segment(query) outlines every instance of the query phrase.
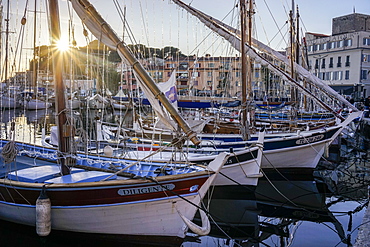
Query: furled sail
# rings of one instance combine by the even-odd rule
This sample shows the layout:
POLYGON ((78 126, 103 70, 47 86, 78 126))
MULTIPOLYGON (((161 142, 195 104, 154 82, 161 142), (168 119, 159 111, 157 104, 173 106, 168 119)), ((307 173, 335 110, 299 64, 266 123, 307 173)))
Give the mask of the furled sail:
POLYGON ((148 97, 159 118, 170 128, 175 131, 177 130, 176 124, 172 121, 169 121, 168 115, 170 115, 175 122, 181 127, 187 136, 194 144, 198 145, 200 142, 197 138, 195 132, 191 130, 189 126, 179 114, 153 80, 148 74, 143 67, 111 28, 99 14, 88 0, 70 0, 75 11, 81 20, 97 39, 112 49, 116 50, 125 63, 133 67, 134 73, 140 85, 144 92, 148 97), (165 108, 169 114, 162 108, 162 104, 165 108))
MULTIPOLYGON (((241 51, 240 46, 240 31, 231 27, 224 23, 186 4, 179 0, 171 0, 176 4, 183 8, 196 17, 204 24, 212 30, 229 41, 232 46, 239 51, 241 51)), ((287 81, 296 86, 306 95, 316 100, 320 105, 336 114, 331 107, 317 97, 295 80, 286 72, 269 61, 258 53, 246 43, 247 49, 247 55, 251 56, 256 62, 268 67, 270 69, 287 80, 287 81)), ((306 79, 311 84, 320 89, 325 93, 335 98, 353 110, 358 112, 358 109, 350 103, 342 96, 340 95, 328 85, 298 64, 295 63, 294 66, 300 77, 306 79)), ((285 64, 289 65, 289 59, 256 39, 252 39, 252 45, 262 51, 276 58, 285 64)))

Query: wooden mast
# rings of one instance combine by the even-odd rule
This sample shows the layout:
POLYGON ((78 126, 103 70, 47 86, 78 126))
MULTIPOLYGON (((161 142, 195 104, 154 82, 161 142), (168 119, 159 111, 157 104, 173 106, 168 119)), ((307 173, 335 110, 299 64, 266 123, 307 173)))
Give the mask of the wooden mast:
MULTIPOLYGON (((54 81, 56 96, 56 109, 57 115, 58 137, 58 147, 60 152, 62 156, 70 154, 71 141, 73 137, 73 125, 67 125, 67 118, 65 110, 66 107, 64 91, 65 93, 65 86, 63 80, 63 54, 57 48, 57 42, 60 40, 61 36, 59 16, 58 0, 49 0, 49 9, 51 37, 52 45, 53 69, 54 81)), ((70 174, 69 166, 75 161, 70 157, 61 157, 61 171, 63 175, 70 174)))
POLYGON ((34 27, 33 34, 33 65, 32 72, 33 70, 32 79, 32 83, 33 97, 36 97, 37 89, 36 91, 37 84, 37 80, 36 63, 36 39, 37 35, 36 34, 36 30, 37 6, 37 0, 35 0, 34 3, 34 18, 33 29, 34 27))
MULTIPOLYGON (((248 67, 247 73, 248 71, 247 90, 247 110, 249 114, 249 121, 250 127, 253 127, 254 123, 253 117, 254 119, 254 117, 252 113, 251 104, 253 100, 252 82, 253 68, 253 64, 252 59, 250 56, 247 57, 248 67)), ((253 22, 252 18, 254 14, 253 5, 253 0, 249 0, 248 15, 248 43, 249 47, 252 47, 252 26, 253 22)))
POLYGON ((6 83, 7 87, 8 85, 8 79, 7 81, 8 73, 8 53, 9 48, 8 44, 9 40, 9 15, 10 9, 9 4, 10 6, 10 1, 8 0, 7 3, 7 16, 5 20, 6 24, 6 29, 5 36, 6 34, 5 47, 5 68, 4 79, 6 83))
POLYGON ((242 94, 242 100, 241 104, 242 108, 242 129, 243 139, 248 139, 247 136, 247 130, 248 126, 247 119, 247 69, 246 64, 247 66, 246 51, 245 43, 246 41, 246 21, 245 19, 246 15, 246 11, 245 0, 241 0, 239 1, 240 7, 240 14, 241 36, 241 72, 242 94))
POLYGON ((253 5, 253 1, 249 0, 249 5, 247 12, 246 9, 245 0, 240 0, 240 12, 241 34, 241 61, 242 93, 242 124, 243 128, 242 132, 243 138, 245 140, 249 139, 250 130, 249 130, 251 123, 252 125, 251 103, 253 99, 252 84, 252 78, 253 64, 250 57, 246 57, 246 48, 245 44, 248 43, 249 47, 251 47, 252 41, 252 27, 253 5), (248 16, 248 39, 246 36, 246 16, 248 16), (249 113, 249 119, 247 118, 249 113))

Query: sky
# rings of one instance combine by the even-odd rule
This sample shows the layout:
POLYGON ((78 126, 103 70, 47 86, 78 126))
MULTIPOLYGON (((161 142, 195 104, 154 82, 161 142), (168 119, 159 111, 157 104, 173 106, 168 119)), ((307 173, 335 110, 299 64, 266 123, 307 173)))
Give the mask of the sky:
MULTIPOLYGON (((125 42, 129 44, 135 42, 158 48, 169 46, 178 47, 185 54, 195 54, 202 56, 208 53, 215 56, 231 54, 233 52, 225 41, 213 33, 195 18, 168 0, 90 0, 101 15, 109 23, 119 36, 124 37, 125 42), (135 40, 130 39, 127 34, 123 36, 123 25, 114 3, 118 3, 121 8, 121 13, 124 13, 131 31, 134 35, 135 40)), ((298 6, 300 15, 300 32, 313 32, 327 34, 331 34, 332 18, 354 13, 370 14, 370 0, 255 0, 254 31, 254 37, 278 50, 284 49, 287 45, 288 27, 286 23, 293 1, 294 6, 298 6)), ((20 56, 23 61, 29 61, 32 57, 32 51, 34 35, 33 27, 35 0, 10 0, 9 27, 9 48, 15 57, 15 50, 22 51, 25 55, 20 56), (20 21, 25 12, 27 21, 24 33, 21 40, 21 28, 20 21), (28 2, 27 12, 25 6, 28 2)), ((234 26, 238 24, 237 1, 233 0, 182 0, 186 3, 216 18, 234 26)), ((88 36, 88 39, 82 35, 83 31, 80 19, 68 5, 68 0, 59 0, 62 32, 68 37, 69 27, 73 27, 77 46, 84 46, 95 38, 88 36)), ((37 18, 36 31, 36 46, 49 44, 46 6, 47 0, 36 0, 37 18)), ((4 20, 7 15, 7 0, 2 0, 3 8, 2 28, 4 32, 6 25, 4 20)), ((4 58, 4 45, 2 46, 2 55, 1 59, 2 65, 4 58)), ((1 38, 2 44, 6 43, 4 33, 1 38)))

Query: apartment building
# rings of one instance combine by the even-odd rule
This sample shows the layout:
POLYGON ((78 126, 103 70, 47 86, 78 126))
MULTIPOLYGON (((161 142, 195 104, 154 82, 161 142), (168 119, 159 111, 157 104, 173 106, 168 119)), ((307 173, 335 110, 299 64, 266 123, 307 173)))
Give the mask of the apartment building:
POLYGON ((350 95, 358 99, 366 96, 370 94, 370 15, 356 13, 338 17, 332 19, 332 34, 329 35, 307 32, 305 36, 307 46, 308 64, 311 72, 331 86, 337 91, 343 94, 350 95))

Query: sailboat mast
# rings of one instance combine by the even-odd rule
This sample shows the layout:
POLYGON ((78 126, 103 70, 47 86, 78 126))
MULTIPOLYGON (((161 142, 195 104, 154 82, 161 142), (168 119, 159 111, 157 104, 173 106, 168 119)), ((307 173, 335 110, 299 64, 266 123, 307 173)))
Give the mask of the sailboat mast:
POLYGON ((246 15, 246 11, 245 0, 240 0, 240 14, 241 36, 241 71, 242 93, 242 125, 245 129, 246 126, 247 120, 247 70, 246 48, 245 44, 246 40, 246 21, 245 19, 246 15))
POLYGON ((37 77, 36 70, 36 39, 37 35, 36 34, 36 30, 37 6, 37 0, 35 0, 34 3, 34 20, 33 27, 34 25, 33 35, 34 33, 33 40, 33 67, 32 72, 33 70, 32 84, 34 95, 35 98, 36 96, 37 77))
POLYGON ((9 34, 9 23, 10 1, 8 0, 7 3, 7 16, 5 20, 6 22, 6 31, 5 35, 6 39, 5 44, 5 68, 4 79, 6 83, 7 86, 8 84, 7 80, 8 72, 8 54, 9 46, 8 48, 9 34))
MULTIPOLYGON (((252 59, 249 55, 247 58, 248 66, 248 71, 247 69, 248 74, 247 87, 247 110, 249 114, 249 123, 253 128, 253 116, 251 106, 251 104, 253 100, 252 81, 253 69, 253 64, 252 59)), ((252 28, 253 20, 252 18, 254 13, 253 6, 253 0, 249 0, 248 15, 248 43, 249 47, 252 47, 252 28)))
MULTIPOLYGON (((64 93, 65 91, 65 86, 63 80, 63 54, 57 48, 57 43, 60 39, 61 35, 59 19, 59 15, 58 0, 49 0, 49 9, 51 37, 52 47, 53 65, 54 85, 55 83, 56 101, 57 122, 58 130, 58 142, 59 151, 63 154, 70 154, 70 144, 73 137, 73 125, 67 125, 67 117, 65 111, 66 106, 64 93)), ((61 162, 61 171, 63 175, 71 174, 68 166, 75 161, 70 157, 62 157, 61 162)))

